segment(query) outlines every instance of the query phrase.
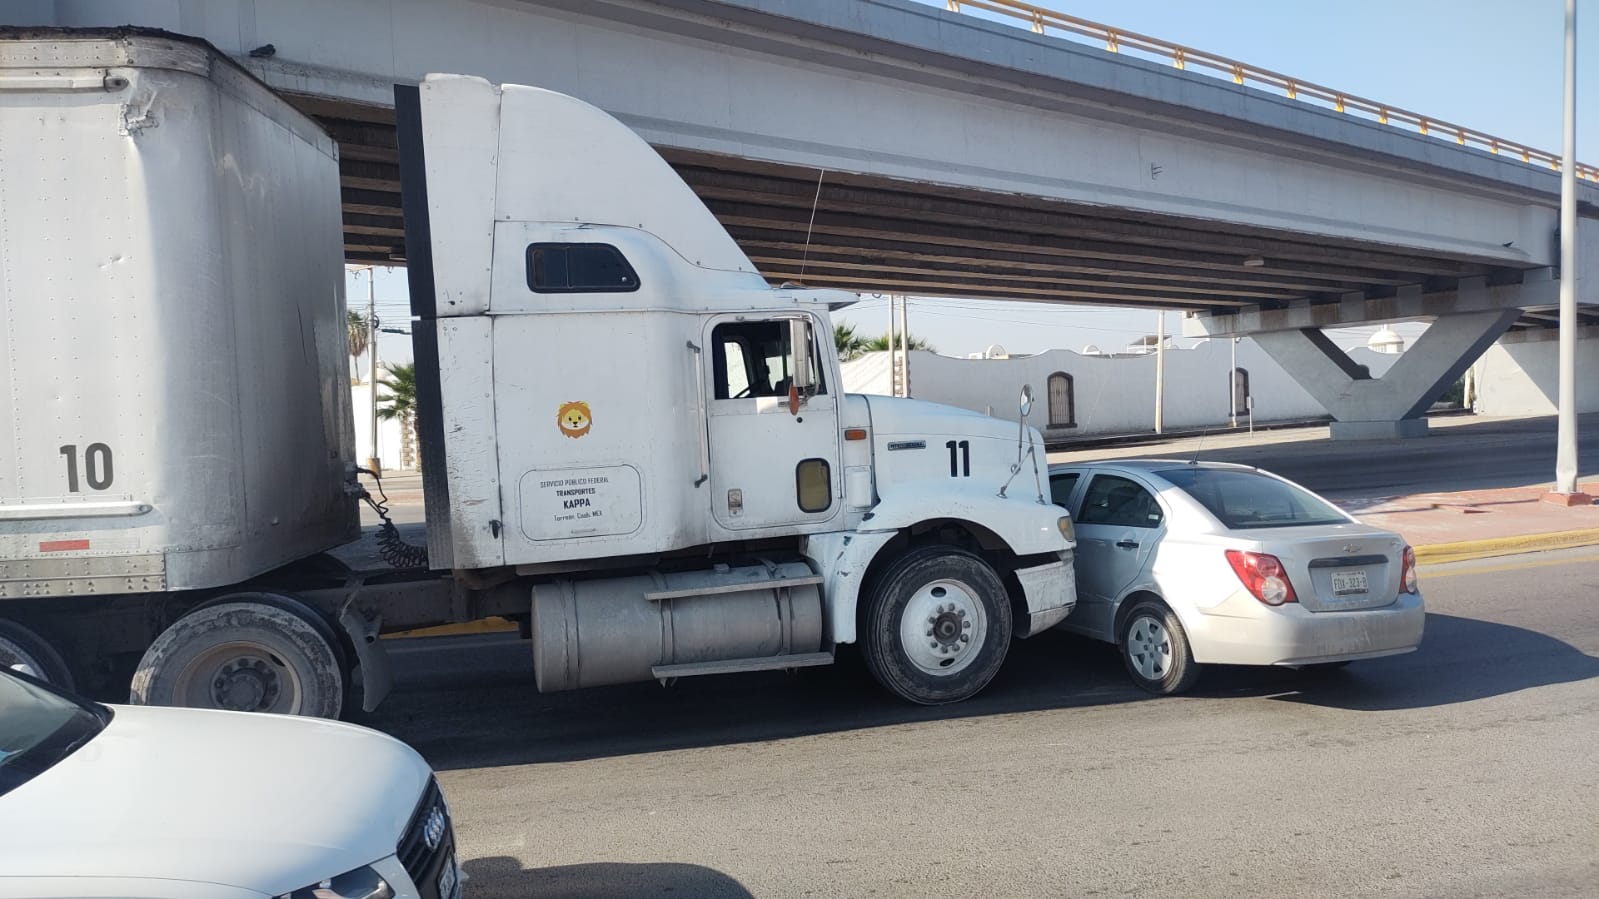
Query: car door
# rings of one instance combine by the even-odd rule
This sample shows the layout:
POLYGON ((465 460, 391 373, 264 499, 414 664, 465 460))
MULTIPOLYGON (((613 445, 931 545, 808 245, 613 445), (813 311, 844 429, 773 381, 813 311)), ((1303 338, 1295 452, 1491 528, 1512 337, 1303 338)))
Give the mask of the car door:
POLYGON ((1078 543, 1076 553, 1079 606, 1072 616, 1077 627, 1103 639, 1114 640, 1114 618, 1117 601, 1144 568, 1164 531, 1164 512, 1151 489, 1127 475, 1093 471, 1085 488, 1076 491, 1076 507, 1072 511, 1078 543))

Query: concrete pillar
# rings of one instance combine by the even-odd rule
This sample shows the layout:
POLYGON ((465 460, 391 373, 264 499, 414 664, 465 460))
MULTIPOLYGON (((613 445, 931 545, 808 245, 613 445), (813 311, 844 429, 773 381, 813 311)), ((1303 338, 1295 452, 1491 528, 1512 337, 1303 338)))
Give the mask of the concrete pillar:
POLYGON ((1335 417, 1330 433, 1333 439, 1373 439, 1426 436, 1428 426, 1422 415, 1519 316, 1519 308, 1441 315, 1381 379, 1374 379, 1318 329, 1262 332, 1251 335, 1257 344, 1335 417))

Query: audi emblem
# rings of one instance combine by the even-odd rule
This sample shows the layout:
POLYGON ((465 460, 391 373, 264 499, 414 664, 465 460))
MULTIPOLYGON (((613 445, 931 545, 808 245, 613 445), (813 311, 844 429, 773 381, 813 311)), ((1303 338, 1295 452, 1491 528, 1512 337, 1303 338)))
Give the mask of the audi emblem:
POLYGON ((425 824, 423 836, 427 849, 431 851, 438 848, 445 834, 447 823, 446 817, 441 807, 435 806, 430 813, 425 824))

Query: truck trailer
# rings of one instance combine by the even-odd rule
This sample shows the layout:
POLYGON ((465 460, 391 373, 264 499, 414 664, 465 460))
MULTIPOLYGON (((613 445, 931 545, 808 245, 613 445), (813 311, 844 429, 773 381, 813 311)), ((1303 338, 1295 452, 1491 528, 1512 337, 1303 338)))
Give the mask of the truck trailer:
POLYGON ((1075 605, 1072 522, 1047 497, 1025 389, 1013 421, 909 399, 844 394, 829 316, 854 294, 768 283, 701 201, 647 143, 607 113, 561 93, 446 74, 395 87, 427 546, 408 547, 385 526, 385 568, 353 571, 328 553, 360 537, 358 503, 369 496, 356 463, 350 393, 337 144, 313 121, 206 42, 150 30, 0 30, 0 653, 0 663, 145 703, 332 716, 376 706, 390 684, 382 634, 500 615, 528 637, 539 690, 828 664, 852 642, 883 687, 917 704, 957 701, 980 691, 1000 668, 1010 643, 1058 624, 1075 605))

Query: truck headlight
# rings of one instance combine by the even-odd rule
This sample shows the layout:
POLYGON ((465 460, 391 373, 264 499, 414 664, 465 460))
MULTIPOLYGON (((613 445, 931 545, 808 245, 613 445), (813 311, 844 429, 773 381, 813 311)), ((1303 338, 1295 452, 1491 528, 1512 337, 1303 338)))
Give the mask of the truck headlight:
POLYGON ((1063 538, 1070 542, 1075 542, 1074 529, 1072 522, 1069 516, 1063 516, 1058 519, 1058 528, 1063 538))
POLYGON ((372 867, 363 867, 283 895, 280 899, 393 899, 395 892, 372 867))

